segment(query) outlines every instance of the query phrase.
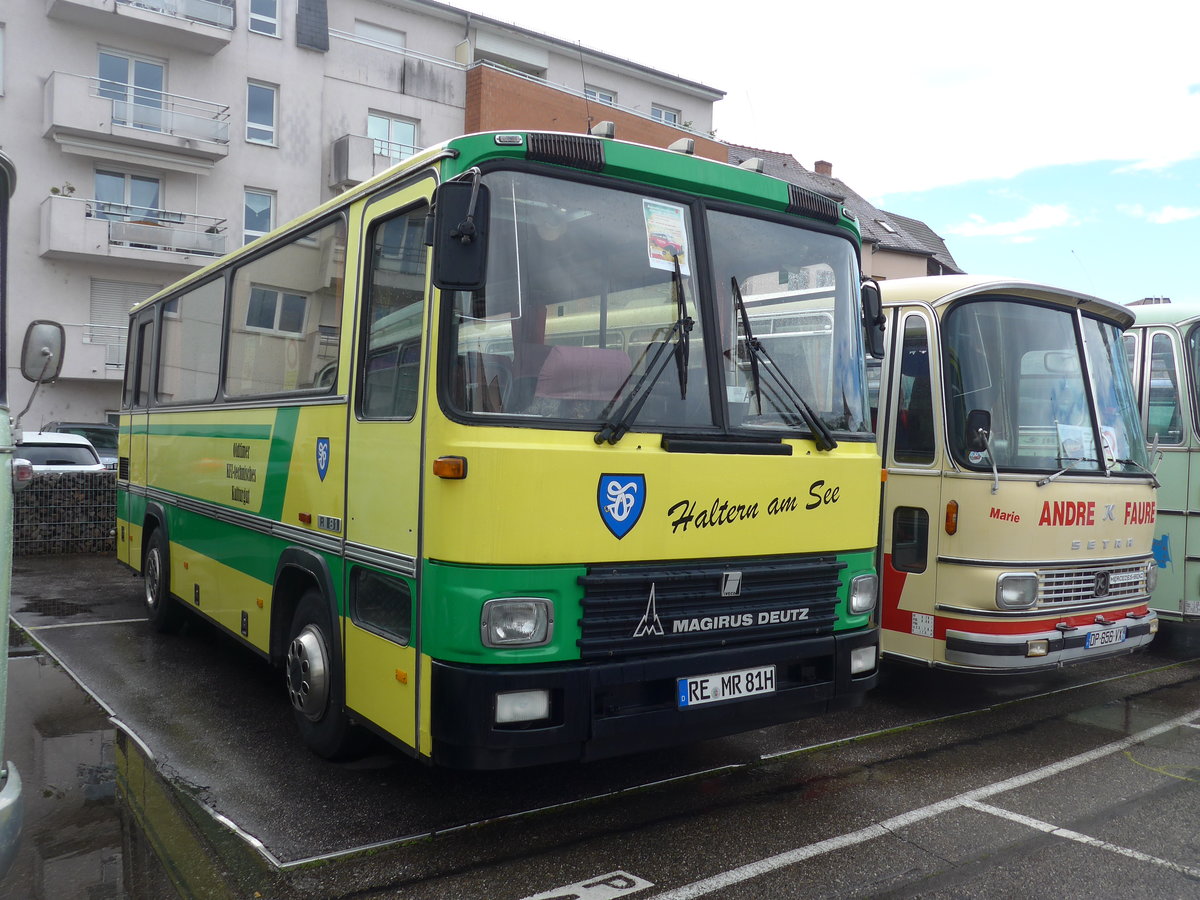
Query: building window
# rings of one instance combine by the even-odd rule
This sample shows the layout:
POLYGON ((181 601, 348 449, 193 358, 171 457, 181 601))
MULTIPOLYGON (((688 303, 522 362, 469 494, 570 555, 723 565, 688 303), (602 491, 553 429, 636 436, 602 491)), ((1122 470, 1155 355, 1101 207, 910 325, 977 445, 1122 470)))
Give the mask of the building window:
POLYGON ((355 35, 368 41, 391 48, 402 50, 406 47, 406 36, 404 32, 360 20, 355 20, 355 35))
POLYGON ((156 223, 162 218, 160 181, 156 178, 113 171, 97 170, 95 174, 94 200, 91 215, 96 218, 110 220, 156 223))
POLYGON ((368 117, 367 135, 374 140, 374 153, 397 160, 403 160, 415 154, 417 150, 417 126, 414 122, 381 114, 371 113, 368 117))
POLYGON ((250 0, 248 27, 250 31, 269 36, 279 36, 279 0, 250 0))
POLYGON ((247 244, 270 231, 274 226, 274 194, 266 192, 246 190, 244 194, 244 225, 243 244, 247 244))
POLYGON ((655 104, 651 108, 651 118, 669 125, 678 126, 680 119, 680 111, 655 104))
POLYGON ((594 86, 585 86, 585 95, 589 100, 593 100, 610 105, 616 105, 616 93, 607 89, 594 86))
POLYGON ((256 82, 249 82, 247 90, 246 140, 250 142, 276 145, 277 89, 273 86, 256 82))
POLYGON ((159 131, 164 131, 164 106, 165 66, 160 62, 109 50, 101 50, 98 59, 99 95, 112 101, 112 120, 114 124, 159 131))
POLYGON ((258 329, 278 333, 299 335, 304 333, 308 295, 289 292, 283 289, 260 285, 251 286, 245 324, 248 329, 258 329))

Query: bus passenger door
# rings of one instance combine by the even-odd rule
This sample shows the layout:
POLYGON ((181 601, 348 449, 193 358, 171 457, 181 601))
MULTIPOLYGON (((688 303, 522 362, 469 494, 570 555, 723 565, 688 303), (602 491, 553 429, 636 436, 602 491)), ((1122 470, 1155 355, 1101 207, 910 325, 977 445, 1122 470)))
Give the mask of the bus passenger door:
POLYGON ((1188 529, 1189 519, 1200 511, 1200 501, 1195 494, 1200 488, 1200 477, 1195 470, 1200 460, 1200 453, 1187 448, 1198 446, 1188 424, 1192 421, 1186 394, 1186 352, 1180 345, 1178 332, 1172 329, 1147 329, 1140 368, 1146 440, 1163 452, 1160 464, 1151 458, 1150 467, 1156 470, 1161 486, 1157 494, 1156 523, 1152 550, 1158 566, 1158 583, 1150 605, 1172 619, 1185 615, 1200 617, 1200 598, 1195 587, 1200 581, 1200 564, 1196 546, 1200 541, 1200 528, 1188 529))
POLYGON ((357 267, 359 300, 348 327, 356 328, 351 409, 347 446, 345 642, 346 702, 349 708, 416 750, 418 699, 428 687, 420 669, 419 636, 415 611, 420 560, 419 523, 422 451, 424 360, 427 348, 427 322, 425 221, 433 185, 431 177, 398 192, 369 201, 361 221, 352 226, 349 245, 361 247, 362 259, 357 267))
POLYGON ((925 660, 932 658, 938 526, 941 497, 941 446, 940 385, 935 350, 931 345, 932 318, 926 309, 898 310, 894 319, 895 344, 881 395, 888 397, 878 416, 886 431, 883 455, 888 472, 881 515, 881 543, 883 581, 881 626, 884 651, 925 660))
POLYGON ((151 355, 154 344, 154 308, 141 311, 132 322, 129 336, 118 445, 118 480, 128 481, 128 488, 118 493, 117 560, 140 570, 142 547, 142 525, 145 513, 147 466, 148 409, 150 399, 152 364, 151 355))

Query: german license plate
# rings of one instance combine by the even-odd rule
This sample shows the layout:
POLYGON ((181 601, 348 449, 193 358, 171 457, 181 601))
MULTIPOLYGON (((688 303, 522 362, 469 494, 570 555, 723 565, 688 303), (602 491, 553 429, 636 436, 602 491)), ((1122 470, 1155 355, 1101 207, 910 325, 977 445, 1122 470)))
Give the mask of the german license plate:
POLYGON ((1095 631, 1088 634, 1085 647, 1089 649, 1107 646, 1117 644, 1123 642, 1126 638, 1126 626, 1112 628, 1095 631))
POLYGON ((775 669, 774 665, 762 667, 726 672, 688 678, 677 678, 678 706, 684 708, 716 702, 739 699, 756 695, 774 692, 776 688, 775 669))

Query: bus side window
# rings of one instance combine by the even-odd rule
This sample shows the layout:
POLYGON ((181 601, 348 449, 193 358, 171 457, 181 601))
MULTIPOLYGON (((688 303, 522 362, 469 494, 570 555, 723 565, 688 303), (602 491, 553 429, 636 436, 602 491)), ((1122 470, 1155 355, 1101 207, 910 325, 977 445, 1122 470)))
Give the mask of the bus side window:
POLYGON ((1183 423, 1180 405, 1179 384, 1174 350, 1170 336, 1166 334, 1155 334, 1152 339, 1150 362, 1150 386, 1147 413, 1146 439, 1152 443, 1156 438, 1159 444, 1176 445, 1183 442, 1183 423))
POLYGON ((895 459, 900 462, 927 464, 934 461, 934 419, 926 322, 920 316, 908 316, 905 321, 900 359, 900 366, 896 418, 895 459))
POLYGON ((424 322, 426 252, 422 242, 426 208, 422 206, 372 226, 370 268, 364 303, 365 356, 363 365, 360 414, 366 418, 413 418, 418 405, 421 364, 422 331, 424 322))
POLYGON ((921 573, 925 571, 927 565, 929 534, 929 515, 925 509, 903 506, 899 506, 894 510, 892 528, 892 568, 901 572, 921 573))

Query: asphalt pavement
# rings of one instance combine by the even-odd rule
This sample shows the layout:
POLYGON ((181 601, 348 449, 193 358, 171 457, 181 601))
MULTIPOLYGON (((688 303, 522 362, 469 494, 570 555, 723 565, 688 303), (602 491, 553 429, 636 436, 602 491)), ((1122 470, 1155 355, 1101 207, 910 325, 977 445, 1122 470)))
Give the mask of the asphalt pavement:
POLYGON ((296 735, 280 674, 216 629, 196 621, 178 635, 158 635, 143 620, 140 582, 108 556, 22 557, 15 562, 8 745, 32 799, 22 852, 0 891, 30 897, 307 897, 509 898, 931 896, 1086 896, 1118 885, 1126 896, 1200 896, 1200 851, 1193 834, 1200 727, 1200 653, 1156 643, 1149 652, 1032 677, 989 679, 907 668, 886 669, 883 683, 860 709, 663 752, 507 773, 469 773, 431 769, 381 744, 356 763, 332 764, 312 756, 296 735))

